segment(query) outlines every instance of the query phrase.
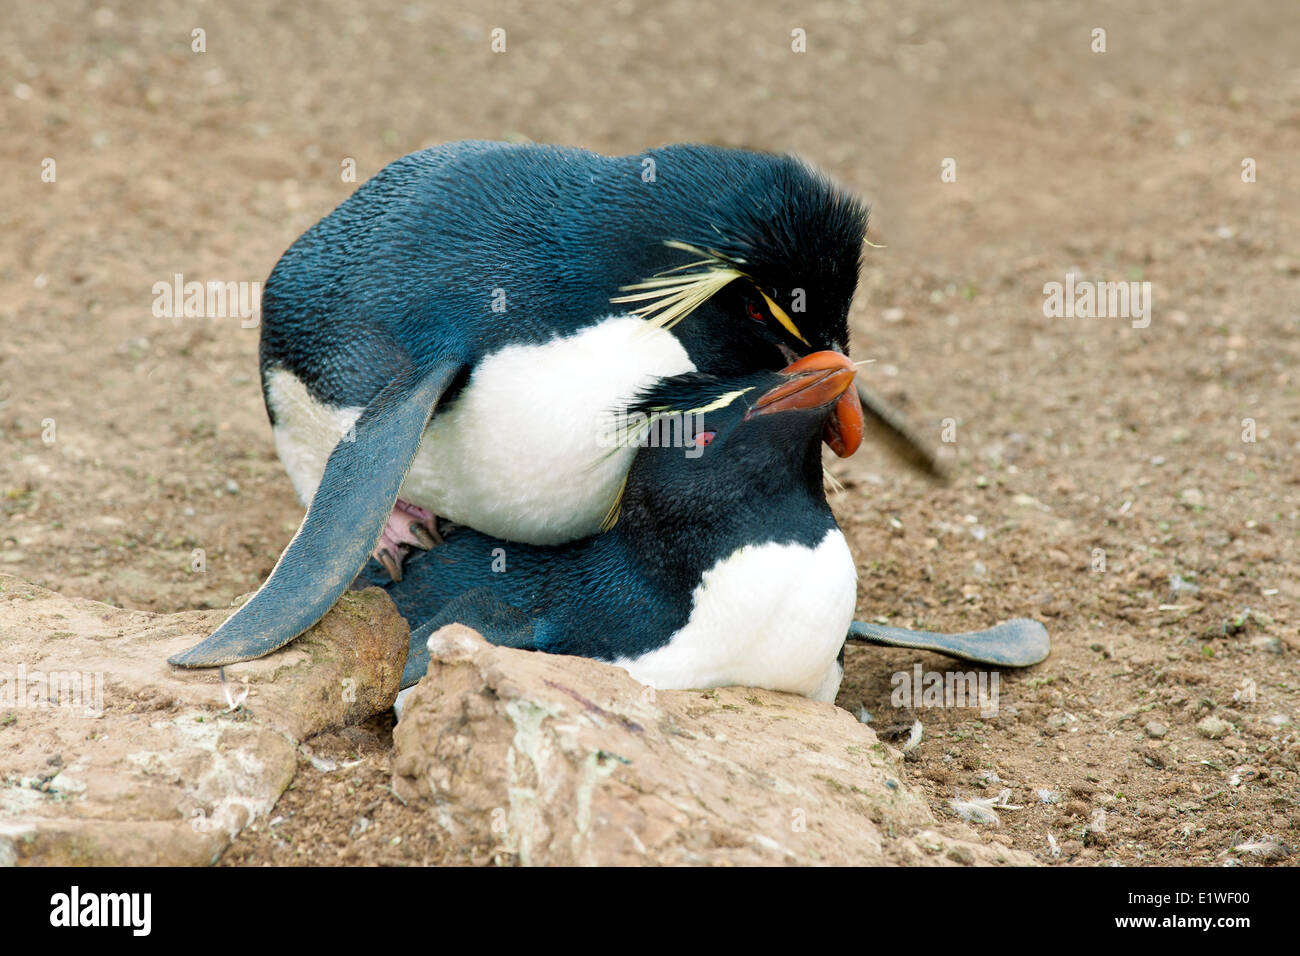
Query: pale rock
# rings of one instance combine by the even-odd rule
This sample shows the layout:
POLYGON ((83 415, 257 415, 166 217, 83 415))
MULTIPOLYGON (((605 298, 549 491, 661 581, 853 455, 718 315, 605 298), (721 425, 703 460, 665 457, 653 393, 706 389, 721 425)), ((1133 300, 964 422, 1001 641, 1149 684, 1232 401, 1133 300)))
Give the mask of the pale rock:
POLYGON ((0 864, 165 865, 212 863, 245 825, 269 812, 296 773, 298 742, 311 735, 357 722, 392 706, 409 641, 407 624, 379 588, 349 594, 314 628, 287 649, 262 660, 226 667, 227 685, 223 689, 216 669, 184 670, 167 665, 166 658, 205 637, 231 613, 227 610, 156 615, 63 596, 0 574, 0 864), (75 705, 33 706, 31 697, 16 699, 20 671, 31 689, 50 686, 36 675, 63 674, 58 686, 75 705))
POLYGON ((760 864, 900 864, 957 865, 1035 862, 1025 853, 983 843, 974 830, 955 821, 938 824, 922 797, 905 782, 901 756, 845 710, 801 697, 740 687, 704 691, 652 690, 616 667, 590 660, 493 647, 468 628, 452 624, 432 636, 429 672, 416 687, 395 730, 394 792, 456 841, 495 843, 527 865, 760 864))

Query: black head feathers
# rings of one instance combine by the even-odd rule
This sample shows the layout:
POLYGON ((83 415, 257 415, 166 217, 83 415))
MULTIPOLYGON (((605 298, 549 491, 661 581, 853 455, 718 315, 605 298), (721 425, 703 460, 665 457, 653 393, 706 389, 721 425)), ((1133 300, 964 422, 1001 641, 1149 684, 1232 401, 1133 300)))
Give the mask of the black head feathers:
POLYGON ((867 207, 798 157, 694 146, 673 147, 669 170, 679 166, 701 184, 712 182, 711 195, 694 197, 699 203, 685 233, 675 238, 698 249, 710 251, 737 268, 762 291, 773 297, 787 313, 822 309, 833 303, 838 318, 844 319, 857 282, 869 213, 867 207), (796 302, 796 288, 814 301, 796 302))
POLYGON ((655 151, 657 183, 642 190, 644 200, 653 196, 660 212, 648 235, 659 232, 661 248, 644 250, 638 260, 655 271, 621 287, 613 301, 661 325, 672 327, 699 311, 698 328, 677 331, 693 353, 747 355, 750 362, 705 361, 710 370, 731 372, 822 349, 848 352, 847 316, 858 278, 868 219, 867 207, 798 158, 696 146, 677 146, 655 151), (716 336, 712 350, 698 341, 709 334, 716 336))

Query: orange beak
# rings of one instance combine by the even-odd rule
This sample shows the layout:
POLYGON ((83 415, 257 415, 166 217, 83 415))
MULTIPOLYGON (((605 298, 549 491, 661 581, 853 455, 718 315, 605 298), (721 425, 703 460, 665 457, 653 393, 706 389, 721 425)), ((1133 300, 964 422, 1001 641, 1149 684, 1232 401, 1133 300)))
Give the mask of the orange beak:
POLYGON ((803 357, 782 370, 781 374, 790 377, 788 381, 770 390, 758 399, 746 417, 799 409, 808 410, 834 404, 834 409, 825 424, 823 438, 838 457, 847 457, 855 452, 862 442, 865 426, 861 406, 855 389, 851 389, 857 369, 841 352, 821 351, 803 357))

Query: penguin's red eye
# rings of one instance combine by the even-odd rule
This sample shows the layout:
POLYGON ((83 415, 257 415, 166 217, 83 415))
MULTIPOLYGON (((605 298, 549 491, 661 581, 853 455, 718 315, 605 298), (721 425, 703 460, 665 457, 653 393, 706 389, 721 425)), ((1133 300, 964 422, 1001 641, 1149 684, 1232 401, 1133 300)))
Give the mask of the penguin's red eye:
POLYGON ((714 439, 717 433, 710 431, 706 431, 696 435, 694 441, 695 445, 702 448, 708 446, 714 439))
POLYGON ((747 302, 746 307, 749 318, 760 323, 765 321, 765 317, 761 310, 752 302, 747 302))

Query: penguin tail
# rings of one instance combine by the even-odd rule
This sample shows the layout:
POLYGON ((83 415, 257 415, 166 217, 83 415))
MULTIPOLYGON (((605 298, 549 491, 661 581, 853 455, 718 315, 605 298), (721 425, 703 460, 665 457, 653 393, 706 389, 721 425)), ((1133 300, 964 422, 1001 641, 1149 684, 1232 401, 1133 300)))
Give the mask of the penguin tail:
POLYGON ((851 625, 846 641, 935 651, 962 660, 1005 667, 1027 667, 1042 662, 1050 654, 1050 639, 1044 626, 1038 621, 1021 618, 1007 621, 988 629, 954 634, 905 629, 855 621, 851 625))

